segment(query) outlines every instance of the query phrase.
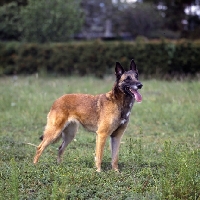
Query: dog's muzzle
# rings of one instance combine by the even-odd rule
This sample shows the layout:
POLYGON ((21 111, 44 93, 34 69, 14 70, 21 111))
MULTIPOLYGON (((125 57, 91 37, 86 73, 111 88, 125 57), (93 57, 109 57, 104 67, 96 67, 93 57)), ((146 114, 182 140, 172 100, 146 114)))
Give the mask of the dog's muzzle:
POLYGON ((142 97, 140 93, 137 91, 143 87, 143 85, 139 82, 133 85, 133 86, 125 88, 131 93, 132 97, 133 95, 134 97, 137 102, 141 102, 142 101, 142 97))

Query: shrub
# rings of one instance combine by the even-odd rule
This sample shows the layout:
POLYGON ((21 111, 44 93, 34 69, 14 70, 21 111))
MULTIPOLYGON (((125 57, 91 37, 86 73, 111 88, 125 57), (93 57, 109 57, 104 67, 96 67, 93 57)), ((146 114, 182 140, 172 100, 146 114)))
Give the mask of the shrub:
POLYGON ((71 43, 49 44, 42 44, 26 43, 22 44, 16 43, 0 43, 0 73, 9 75, 14 73, 21 74, 30 74, 44 71, 48 73, 53 73, 67 75, 75 74, 80 75, 92 74, 98 77, 102 77, 106 74, 113 73, 113 67, 115 66, 115 62, 118 61, 124 66, 128 68, 131 59, 134 58, 139 68, 139 72, 147 77, 155 76, 162 78, 187 75, 189 74, 194 75, 200 72, 199 64, 200 50, 200 46, 189 43, 184 43, 178 44, 163 42, 149 43, 134 43, 100 42, 96 41, 94 42, 71 43))

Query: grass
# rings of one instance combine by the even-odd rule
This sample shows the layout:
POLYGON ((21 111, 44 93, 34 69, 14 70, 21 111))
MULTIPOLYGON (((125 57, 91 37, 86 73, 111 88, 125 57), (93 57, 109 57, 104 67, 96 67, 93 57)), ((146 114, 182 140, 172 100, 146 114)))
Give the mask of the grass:
POLYGON ((65 93, 79 92, 96 94, 105 92, 110 90, 114 81, 110 79, 100 80, 90 77, 65 77, 53 78, 55 77, 14 77, 0 78, 0 199, 124 199, 144 200, 155 199, 189 199, 196 200, 200 198, 200 120, 200 81, 178 81, 169 82, 154 80, 148 80, 142 81, 144 86, 141 92, 144 101, 140 104, 135 103, 130 122, 121 144, 119 165, 121 173, 116 173, 111 170, 110 163, 109 141, 106 145, 102 166, 103 172, 99 173, 95 172, 94 163, 95 134, 86 132, 84 129, 80 128, 74 141, 67 147, 62 164, 58 165, 56 161, 58 143, 48 147, 42 155, 37 166, 32 165, 35 148, 27 143, 38 145, 40 141, 38 139, 42 133, 46 122, 46 116, 54 100, 65 93))

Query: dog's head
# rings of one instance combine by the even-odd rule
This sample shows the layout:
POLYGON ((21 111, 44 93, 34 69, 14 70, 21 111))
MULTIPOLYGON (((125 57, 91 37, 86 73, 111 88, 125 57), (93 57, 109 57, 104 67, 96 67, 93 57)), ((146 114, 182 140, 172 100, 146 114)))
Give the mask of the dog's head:
POLYGON ((127 95, 129 95, 133 97, 137 102, 141 102, 142 101, 142 97, 138 91, 138 89, 141 89, 143 85, 141 83, 138 79, 139 76, 137 68, 135 63, 134 60, 131 60, 130 69, 129 71, 125 71, 124 69, 119 62, 116 62, 115 72, 117 81, 117 85, 120 91, 127 95))

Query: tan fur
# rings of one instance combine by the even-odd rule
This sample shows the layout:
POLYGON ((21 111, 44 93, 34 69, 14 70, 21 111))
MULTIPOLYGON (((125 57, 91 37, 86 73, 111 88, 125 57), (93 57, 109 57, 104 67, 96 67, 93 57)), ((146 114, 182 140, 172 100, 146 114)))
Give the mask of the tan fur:
MULTIPOLYGON (((47 120, 47 124, 43 135, 43 139, 37 149, 36 154, 34 158, 34 163, 37 163, 39 158, 43 151, 48 145, 62 137, 63 141, 59 149, 58 158, 58 162, 61 162, 61 157, 66 147, 73 139, 78 128, 78 125, 81 124, 85 128, 90 131, 96 132, 97 135, 96 140, 96 156, 95 160, 97 169, 97 171, 101 171, 101 165, 103 153, 104 148, 107 137, 110 136, 111 138, 112 162, 112 168, 117 171, 118 169, 118 155, 121 138, 127 126, 129 119, 129 115, 134 101, 134 97, 129 97, 123 92, 118 88, 118 84, 121 84, 120 80, 117 80, 112 90, 105 94, 100 94, 95 96, 87 94, 67 94, 57 99, 53 104, 48 115, 47 120), (126 118, 122 118, 122 113, 125 108, 128 111, 125 114, 126 118)), ((137 80, 133 78, 135 82, 139 82, 137 80)), ((122 79, 127 75, 123 75, 122 79)))

